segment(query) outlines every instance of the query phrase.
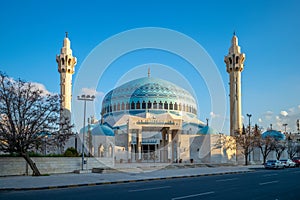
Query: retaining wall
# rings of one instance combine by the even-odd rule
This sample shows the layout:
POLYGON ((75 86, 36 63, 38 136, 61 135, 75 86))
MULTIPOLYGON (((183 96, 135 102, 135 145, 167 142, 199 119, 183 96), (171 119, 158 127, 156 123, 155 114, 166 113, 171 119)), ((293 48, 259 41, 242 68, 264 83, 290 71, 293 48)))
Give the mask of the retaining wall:
MULTIPOLYGON (((81 158, 79 157, 32 157, 33 162, 35 162, 38 168, 42 174, 66 173, 74 172, 72 171, 81 169, 81 158)), ((17 175, 31 175, 32 173, 31 169, 27 164, 23 157, 0 157, 0 176, 17 175)), ((113 158, 102 158, 86 157, 87 164, 84 165, 84 169, 101 168, 108 168, 113 167, 114 163, 113 158)))

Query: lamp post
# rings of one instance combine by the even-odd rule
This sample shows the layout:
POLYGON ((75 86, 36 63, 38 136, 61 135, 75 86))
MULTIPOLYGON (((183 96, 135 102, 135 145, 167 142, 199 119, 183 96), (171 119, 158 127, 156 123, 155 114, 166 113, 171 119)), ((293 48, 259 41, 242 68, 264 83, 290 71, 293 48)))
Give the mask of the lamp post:
POLYGON ((249 119, 249 134, 250 136, 251 128, 251 121, 250 120, 252 116, 251 114, 246 114, 249 119))
POLYGON ((47 140, 48 136, 46 135, 44 138, 45 149, 44 150, 44 155, 47 155, 47 140))
POLYGON ((288 124, 286 123, 282 125, 285 127, 285 132, 284 132, 286 135, 286 128, 288 124))
POLYGON ((82 148, 82 160, 81 167, 83 171, 84 167, 84 153, 85 143, 84 145, 85 141, 85 123, 86 119, 85 121, 86 115, 86 102, 88 101, 92 101, 96 98, 95 97, 94 95, 90 96, 91 95, 83 95, 85 94, 82 95, 77 97, 78 100, 84 101, 84 111, 83 132, 82 148))
MULTIPOLYGON (((249 140, 250 140, 251 128, 251 120, 252 114, 246 114, 249 119, 249 140)), ((251 160, 251 154, 249 151, 249 163, 251 160)), ((250 142, 250 141, 249 141, 249 142, 250 142)))
POLYGON ((299 128, 300 124, 300 120, 298 118, 297 121, 297 127, 298 135, 300 130, 299 128))

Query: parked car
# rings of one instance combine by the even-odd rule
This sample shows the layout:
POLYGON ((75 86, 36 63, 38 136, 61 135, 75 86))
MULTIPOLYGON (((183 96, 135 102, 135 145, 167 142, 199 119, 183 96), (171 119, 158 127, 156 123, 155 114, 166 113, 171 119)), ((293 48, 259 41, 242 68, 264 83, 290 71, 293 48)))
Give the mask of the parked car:
POLYGON ((275 169, 284 168, 284 164, 278 160, 267 160, 267 161, 264 166, 266 169, 273 169, 271 168, 275 169))
POLYGON ((300 157, 295 157, 291 160, 296 164, 296 167, 299 167, 300 165, 300 157))
POLYGON ((296 166, 295 162, 294 162, 290 159, 280 159, 280 162, 282 162, 285 168, 286 167, 295 167, 296 166))

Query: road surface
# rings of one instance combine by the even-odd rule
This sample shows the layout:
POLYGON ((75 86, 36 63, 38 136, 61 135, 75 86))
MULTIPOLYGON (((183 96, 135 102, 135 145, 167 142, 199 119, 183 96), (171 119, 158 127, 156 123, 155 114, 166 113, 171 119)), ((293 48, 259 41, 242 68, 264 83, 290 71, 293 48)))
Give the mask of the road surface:
POLYGON ((129 183, 83 187, 59 189, 23 191, 0 191, 0 199, 27 200, 40 200, 44 199, 59 200, 94 200, 99 199, 103 200, 110 199, 133 200, 137 199, 146 200, 146 199, 157 200, 161 199, 166 200, 177 200, 184 199, 188 200, 201 199, 237 199, 242 200, 248 199, 279 200, 288 199, 286 200, 300 199, 300 168, 294 168, 294 169, 272 170, 258 169, 257 171, 243 174, 234 174, 188 178, 183 178, 164 180, 129 183))

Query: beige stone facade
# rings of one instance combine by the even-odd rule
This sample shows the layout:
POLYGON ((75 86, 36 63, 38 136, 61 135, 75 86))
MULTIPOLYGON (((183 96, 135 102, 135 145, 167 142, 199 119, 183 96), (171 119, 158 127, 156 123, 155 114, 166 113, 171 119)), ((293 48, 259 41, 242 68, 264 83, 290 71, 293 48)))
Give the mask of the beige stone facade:
POLYGON ((238 44, 238 39, 236 35, 234 35, 231 42, 231 47, 229 48, 229 52, 227 56, 225 56, 226 69, 229 74, 230 96, 230 135, 232 136, 237 133, 241 133, 242 129, 242 117, 241 86, 241 72, 243 71, 245 58, 245 54, 241 53, 241 49, 239 45, 238 44))
POLYGON ((68 37, 68 36, 67 32, 66 35, 63 41, 63 46, 59 55, 56 56, 56 61, 58 65, 58 71, 60 74, 60 83, 61 105, 61 109, 62 115, 66 118, 70 120, 71 118, 71 110, 72 88, 72 75, 74 74, 75 70, 75 66, 77 62, 77 58, 72 55, 71 43, 68 37))

